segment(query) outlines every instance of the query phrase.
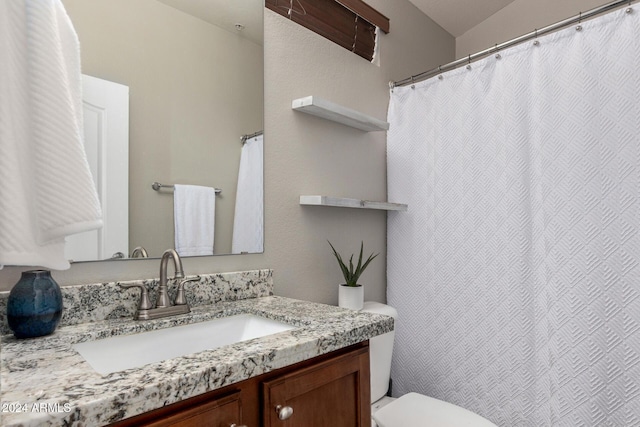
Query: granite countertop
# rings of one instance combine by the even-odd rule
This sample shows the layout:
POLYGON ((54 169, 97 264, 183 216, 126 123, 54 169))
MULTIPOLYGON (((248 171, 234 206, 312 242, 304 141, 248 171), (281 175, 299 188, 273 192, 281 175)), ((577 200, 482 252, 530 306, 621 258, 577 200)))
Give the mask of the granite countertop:
POLYGON ((61 327, 51 336, 27 340, 18 340, 9 335, 2 336, 1 406, 2 426, 101 426, 151 410, 360 342, 393 329, 393 318, 276 296, 265 296, 235 301, 224 301, 192 308, 192 313, 150 321, 134 321, 129 318, 99 321, 61 327), (97 373, 70 345, 80 342, 203 321, 244 313, 253 314, 291 324, 299 328, 268 336, 118 372, 103 376, 97 373))

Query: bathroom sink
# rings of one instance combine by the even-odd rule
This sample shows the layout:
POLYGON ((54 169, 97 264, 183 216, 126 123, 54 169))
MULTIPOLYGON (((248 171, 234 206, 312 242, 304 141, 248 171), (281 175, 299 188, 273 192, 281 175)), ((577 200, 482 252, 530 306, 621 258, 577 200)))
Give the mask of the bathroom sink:
POLYGON ((295 326, 250 314, 242 314, 203 322, 157 330, 131 335, 119 336, 98 340, 79 343, 72 346, 97 372, 104 375, 119 371, 194 353, 269 335, 284 331, 295 329, 295 326))

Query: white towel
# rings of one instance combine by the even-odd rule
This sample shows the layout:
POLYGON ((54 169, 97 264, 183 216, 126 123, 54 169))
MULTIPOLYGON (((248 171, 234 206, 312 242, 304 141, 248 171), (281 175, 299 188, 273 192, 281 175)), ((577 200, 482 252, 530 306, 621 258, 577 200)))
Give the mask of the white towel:
POLYGON ((175 248, 180 256, 190 256, 213 255, 215 219, 215 207, 216 197, 214 188, 201 186, 187 185, 175 185, 174 194, 174 216, 175 238, 175 248))
POLYGON ((102 227, 101 209, 83 146, 81 82, 79 46, 77 36, 60 0, 12 0, 0 2, 0 117, 0 264, 23 265, 36 265, 56 269, 69 269, 69 263, 64 257, 64 236, 102 227))

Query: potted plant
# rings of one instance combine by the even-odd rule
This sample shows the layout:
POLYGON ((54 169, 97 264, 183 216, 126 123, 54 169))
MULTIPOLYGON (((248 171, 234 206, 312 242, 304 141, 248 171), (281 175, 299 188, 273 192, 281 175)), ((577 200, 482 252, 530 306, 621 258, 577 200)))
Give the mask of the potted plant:
POLYGON ((357 265, 354 268, 353 259, 354 255, 352 254, 347 265, 331 243, 328 241, 337 260, 344 277, 345 283, 339 285, 339 306, 356 310, 362 309, 364 301, 364 288, 358 281, 361 275, 373 259, 379 255, 372 253, 363 264, 363 243, 362 241, 357 265))

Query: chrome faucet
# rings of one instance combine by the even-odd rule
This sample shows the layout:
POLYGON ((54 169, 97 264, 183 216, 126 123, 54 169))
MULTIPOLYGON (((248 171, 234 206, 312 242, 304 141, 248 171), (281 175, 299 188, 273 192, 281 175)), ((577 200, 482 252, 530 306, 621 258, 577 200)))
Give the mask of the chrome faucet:
POLYGON ((167 249, 162 255, 160 267, 160 280, 157 298, 156 301, 156 308, 170 307, 172 305, 168 295, 167 274, 168 262, 169 258, 172 258, 174 263, 175 277, 177 279, 184 278, 184 274, 181 259, 177 252, 173 249, 167 249))
POLYGON ((160 269, 160 280, 155 308, 151 306, 148 296, 148 292, 146 286, 142 284, 118 284, 124 288, 137 287, 141 289, 141 297, 136 314, 134 316, 134 320, 150 320, 170 316, 189 313, 190 309, 185 296, 184 287, 187 282, 196 281, 200 281, 200 276, 195 277, 182 280, 178 285, 175 304, 171 303, 168 293, 168 286, 167 271, 169 259, 173 259, 176 280, 185 278, 181 260, 177 252, 173 249, 168 249, 162 254, 160 269))
POLYGON ((144 247, 142 246, 137 246, 132 252, 130 256, 130 258, 135 258, 139 257, 144 258, 148 258, 148 253, 144 247))

